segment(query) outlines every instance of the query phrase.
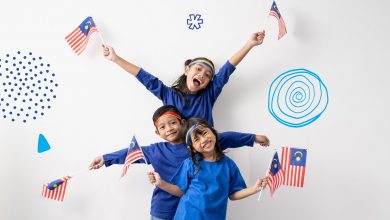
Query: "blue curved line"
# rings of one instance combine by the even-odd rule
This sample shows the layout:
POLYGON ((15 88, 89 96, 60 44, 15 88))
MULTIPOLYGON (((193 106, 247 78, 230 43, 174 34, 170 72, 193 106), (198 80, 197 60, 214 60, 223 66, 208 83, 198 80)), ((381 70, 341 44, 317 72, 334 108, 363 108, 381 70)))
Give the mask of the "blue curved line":
MULTIPOLYGON (((304 69, 294 69, 286 72, 280 75, 272 81, 269 92, 268 110, 275 119, 281 123, 293 128, 301 127, 309 124, 313 122, 319 118, 328 106, 329 98, 328 91, 325 85, 319 77, 314 73, 308 70, 304 69), (284 78, 294 74, 302 73, 301 70, 305 73, 309 74, 318 80, 320 87, 320 97, 315 107, 309 113, 305 115, 305 117, 315 111, 319 105, 323 99, 322 98, 323 88, 325 91, 326 99, 326 103, 321 112, 311 118, 299 123, 295 123, 286 121, 282 119, 274 112, 273 105, 276 92, 281 90, 277 90, 281 82, 284 78), (275 90, 271 90, 279 78, 280 80, 278 84, 276 84, 275 90), (290 72, 294 72, 290 74, 290 72)), ((281 110, 279 102, 276 102, 279 110, 286 116, 292 118, 287 114, 286 114, 281 110)), ((302 117, 291 117, 297 119, 304 118, 302 117)), ((310 106, 314 102, 315 98, 314 96, 310 106)), ((313 84, 310 80, 308 80, 313 87, 315 88, 313 84)), ((279 101, 280 92, 277 96, 279 101)), ((291 84, 289 88, 287 91, 290 91, 291 84)), ((304 77, 307 79, 307 77, 303 76, 304 77)), ((301 89, 304 91, 306 90, 301 89)), ((286 97, 285 100, 286 102, 286 97)))

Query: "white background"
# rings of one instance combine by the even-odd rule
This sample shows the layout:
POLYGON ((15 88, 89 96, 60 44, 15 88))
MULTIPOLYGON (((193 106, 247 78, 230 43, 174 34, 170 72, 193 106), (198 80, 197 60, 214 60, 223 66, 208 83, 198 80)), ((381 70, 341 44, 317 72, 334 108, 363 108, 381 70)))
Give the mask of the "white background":
MULTIPOLYGON (((271 198, 268 189, 258 203, 257 196, 229 203, 227 219, 389 219, 388 207, 390 176, 387 162, 390 152, 388 138, 390 120, 389 45, 388 39, 390 22, 388 1, 381 0, 278 1, 278 5, 287 26, 288 34, 278 42, 276 19, 266 17, 272 2, 255 0, 241 1, 170 0, 92 1, 2 1, 0 11, 0 56, 20 50, 39 54, 50 64, 59 85, 55 102, 45 116, 25 124, 0 118, 0 219, 149 219, 150 200, 153 188, 148 182, 145 173, 151 168, 145 165, 133 166, 126 177, 120 181, 121 165, 77 175, 71 180, 63 203, 41 198, 41 188, 44 183, 85 168, 95 156, 126 147, 135 133, 141 146, 161 140, 155 135, 151 117, 154 110, 162 104, 133 77, 102 57, 99 36, 94 33, 84 53, 76 57, 63 38, 88 16, 93 16, 106 42, 114 47, 118 54, 151 72, 169 85, 182 73, 183 63, 188 57, 205 56, 213 60, 218 68, 247 41, 251 33, 265 28, 267 35, 263 45, 253 49, 239 66, 223 91, 214 108, 215 125, 219 131, 234 130, 268 135, 275 146, 289 145, 308 149, 307 170, 304 189, 283 187, 271 198), (329 105, 321 117, 310 125, 300 128, 286 127, 275 120, 267 111, 268 90, 271 83, 279 74, 294 68, 306 68, 318 74, 329 90, 329 105), (201 14, 205 22, 200 30, 187 29, 186 19, 191 12, 201 14), (37 153, 38 134, 44 134, 53 149, 41 154, 37 153)), ((253 148, 241 148, 228 153, 237 163, 248 185, 252 185, 257 177, 265 173, 272 149, 253 148)))

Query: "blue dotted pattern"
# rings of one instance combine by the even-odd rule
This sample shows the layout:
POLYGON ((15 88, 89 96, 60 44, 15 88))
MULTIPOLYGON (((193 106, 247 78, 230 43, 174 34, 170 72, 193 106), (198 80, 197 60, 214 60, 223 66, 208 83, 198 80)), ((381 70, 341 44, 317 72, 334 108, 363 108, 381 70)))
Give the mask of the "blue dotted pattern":
POLYGON ((14 54, 7 54, 0 58, 0 112, 1 118, 14 122, 19 121, 26 123, 43 116, 47 110, 51 109, 53 100, 57 98, 55 92, 58 84, 55 80, 56 74, 50 70, 51 65, 44 62, 44 60, 41 56, 37 56, 30 52, 25 53, 18 51, 14 54))

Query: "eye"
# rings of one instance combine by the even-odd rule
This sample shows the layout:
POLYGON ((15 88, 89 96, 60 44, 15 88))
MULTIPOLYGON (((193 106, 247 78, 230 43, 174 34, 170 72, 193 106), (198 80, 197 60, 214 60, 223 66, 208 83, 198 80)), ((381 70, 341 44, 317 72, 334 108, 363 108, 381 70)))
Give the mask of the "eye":
POLYGON ((159 127, 160 130, 162 130, 166 127, 164 126, 159 127))
POLYGON ((206 77, 210 79, 211 77, 211 73, 206 73, 206 75, 205 73, 206 77))
POLYGON ((202 135, 205 136, 207 133, 207 131, 204 131, 202 135))

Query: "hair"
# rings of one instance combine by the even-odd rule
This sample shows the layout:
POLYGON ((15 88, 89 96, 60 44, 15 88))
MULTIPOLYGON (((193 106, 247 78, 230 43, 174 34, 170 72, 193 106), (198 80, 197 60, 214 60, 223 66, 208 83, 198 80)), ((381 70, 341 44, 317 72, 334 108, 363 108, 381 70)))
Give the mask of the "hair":
MULTIPOLYGON (((214 135, 216 139, 215 148, 216 157, 217 161, 221 159, 224 155, 224 154, 219 145, 218 138, 218 134, 217 132, 205 119, 197 117, 193 117, 193 118, 188 119, 186 123, 182 127, 180 131, 180 137, 182 142, 186 144, 186 136, 189 129, 193 126, 197 124, 199 124, 202 126, 197 128, 190 133, 195 134, 202 134, 204 128, 209 128, 212 132, 214 135)), ((190 155, 195 165, 199 168, 199 158, 202 158, 202 155, 200 153, 196 152, 193 146, 192 139, 191 140, 188 144, 189 144, 190 151, 190 155)))
POLYGON ((172 112, 178 115, 183 119, 184 119, 183 115, 181 113, 175 106, 171 105, 166 105, 159 107, 154 113, 152 119, 155 126, 157 120, 164 114, 167 112, 172 112))
MULTIPOLYGON (((189 93, 190 92, 186 83, 187 77, 184 73, 171 85, 172 90, 180 94, 181 98, 185 105, 186 104, 186 100, 184 100, 184 95, 189 93)), ((212 64, 212 67, 215 68, 214 65, 214 63, 210 60, 204 57, 196 57, 198 58, 190 59, 186 60, 184 64, 185 67, 189 66, 190 64, 191 63, 197 60, 205 60, 212 64)), ((204 91, 203 89, 197 92, 198 94, 203 92, 204 91)), ((214 72, 213 75, 214 77, 214 72)))

